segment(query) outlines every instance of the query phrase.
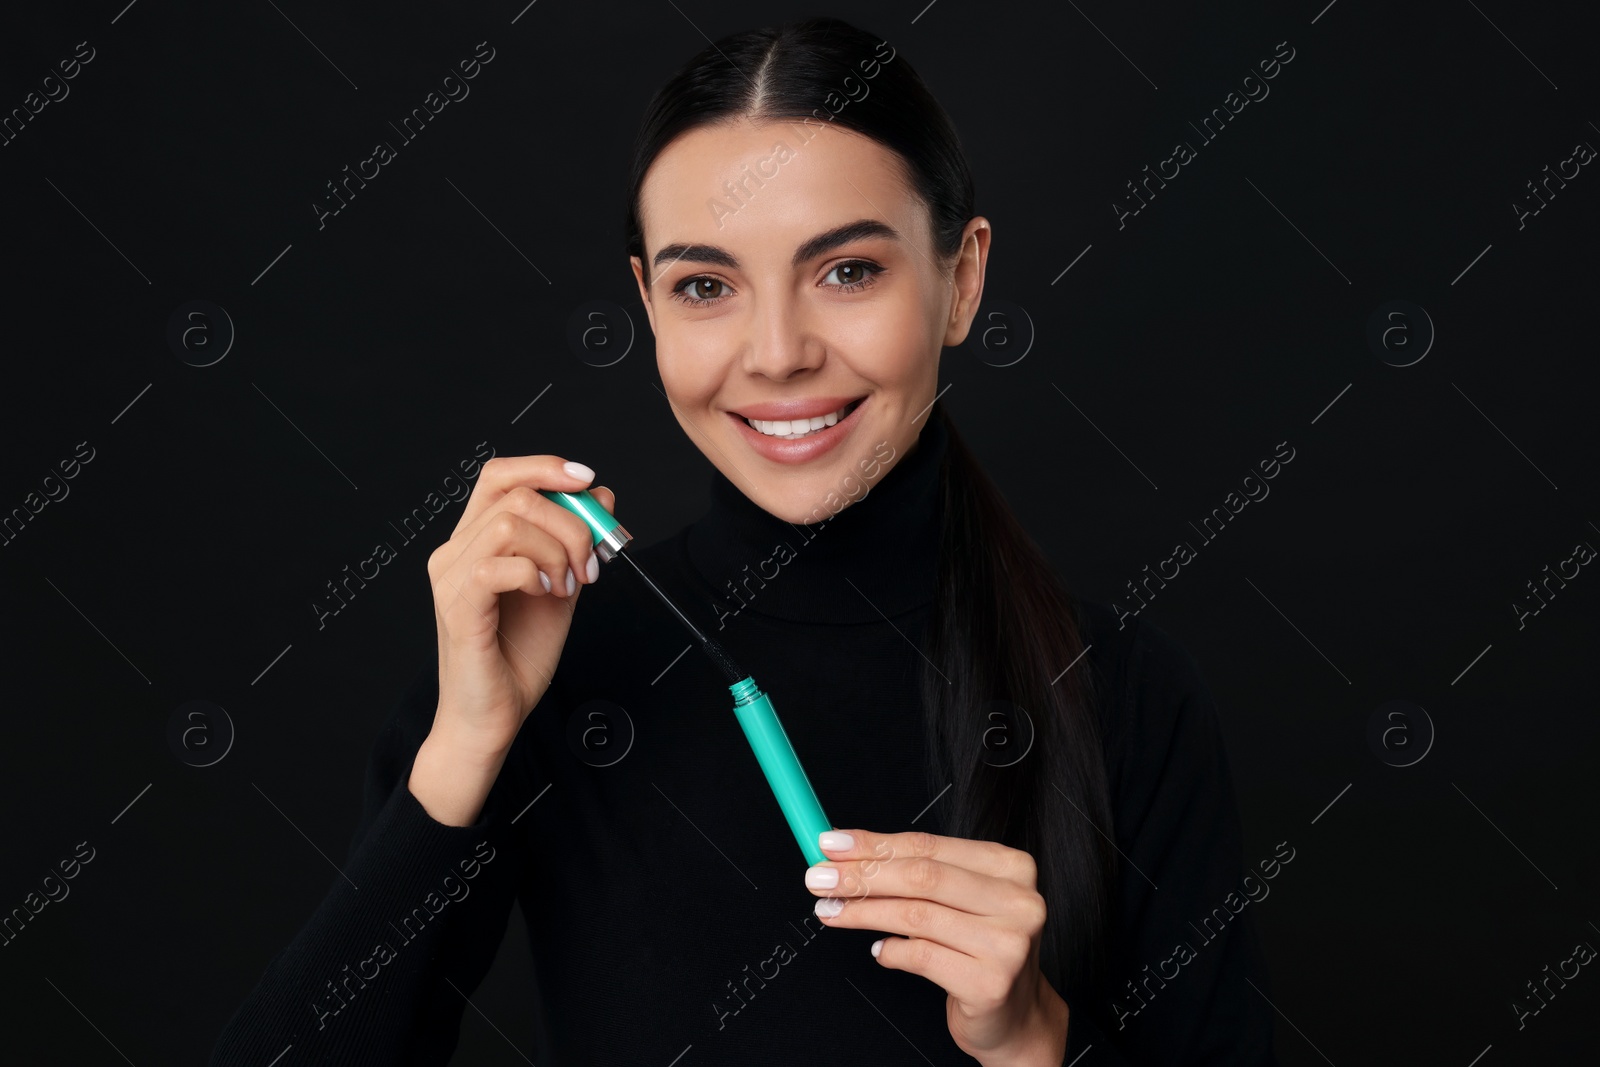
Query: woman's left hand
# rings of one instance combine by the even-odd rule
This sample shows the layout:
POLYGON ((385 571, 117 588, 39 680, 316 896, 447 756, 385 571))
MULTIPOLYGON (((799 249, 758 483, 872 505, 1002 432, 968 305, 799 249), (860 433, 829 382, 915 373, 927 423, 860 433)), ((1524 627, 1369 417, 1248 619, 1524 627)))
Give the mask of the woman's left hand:
POLYGON ((819 843, 830 859, 807 869, 806 884, 819 899, 816 914, 830 926, 880 930, 906 936, 885 938, 873 946, 881 965, 922 975, 947 991, 947 1023, 957 1046, 987 1067, 1060 1066, 1066 1049, 1068 1006, 1039 970, 1040 941, 1047 907, 1036 887, 1037 866, 1031 854, 996 843, 915 832, 891 834, 838 830, 822 833, 819 843), (829 869, 838 870, 835 886, 822 885, 829 869))

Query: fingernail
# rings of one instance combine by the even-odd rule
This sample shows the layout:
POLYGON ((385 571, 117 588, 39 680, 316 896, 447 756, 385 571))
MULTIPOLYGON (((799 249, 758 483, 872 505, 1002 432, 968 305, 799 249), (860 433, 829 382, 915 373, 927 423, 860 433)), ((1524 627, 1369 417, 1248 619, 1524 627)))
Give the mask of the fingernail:
POLYGON ((825 918, 837 917, 844 908, 845 902, 843 898, 835 897, 819 898, 814 908, 814 912, 818 917, 825 918))
POLYGON ((587 466, 573 461, 568 461, 564 463, 563 468, 568 474, 574 477, 586 480, 592 480, 595 476, 595 472, 587 466))
POLYGON ((854 847, 855 842, 852 835, 843 832, 827 831, 819 834, 819 846, 823 849, 829 851, 846 851, 854 847))
POLYGON ((542 570, 538 572, 539 579, 547 593, 551 591, 552 587, 550 580, 542 570))
POLYGON ((599 563, 595 554, 592 550, 587 560, 586 569, 587 581, 592 584, 597 580, 599 572, 599 563))
POLYGON ((871 949, 871 953, 875 958, 879 956, 885 939, 879 939, 872 944, 871 949))
POLYGON ((566 572, 567 586, 567 596, 572 596, 576 590, 576 581, 574 573, 569 565, 566 572))
POLYGON ((805 884, 812 888, 832 888, 838 885, 839 877, 839 872, 837 868, 821 866, 814 866, 807 869, 805 875, 805 884))

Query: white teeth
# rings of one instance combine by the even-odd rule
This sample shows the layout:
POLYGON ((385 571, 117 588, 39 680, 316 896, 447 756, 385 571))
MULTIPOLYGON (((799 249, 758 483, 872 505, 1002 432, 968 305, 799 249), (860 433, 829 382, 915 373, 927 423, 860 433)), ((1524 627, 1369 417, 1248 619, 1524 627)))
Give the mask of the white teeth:
POLYGON ((849 404, 837 411, 821 416, 797 420, 769 420, 745 419, 752 427, 765 435, 788 439, 799 439, 826 427, 835 425, 845 414, 849 404))

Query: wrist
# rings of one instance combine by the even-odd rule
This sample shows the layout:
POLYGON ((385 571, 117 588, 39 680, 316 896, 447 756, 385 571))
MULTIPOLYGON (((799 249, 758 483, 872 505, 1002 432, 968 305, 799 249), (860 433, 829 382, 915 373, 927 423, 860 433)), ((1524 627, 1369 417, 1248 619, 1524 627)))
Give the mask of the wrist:
POLYGON ((461 766, 479 770, 497 771, 511 749, 514 738, 504 738, 496 734, 487 736, 456 724, 455 720, 436 712, 435 720, 423 744, 461 766))
POLYGON ((470 826, 476 821, 509 751, 509 747, 482 746, 436 730, 423 740, 415 756, 407 787, 431 818, 445 825, 470 826))
POLYGON ((1060 1067, 1065 1057, 1069 1024, 1070 1008, 1049 983, 1041 978, 1038 994, 1019 1035, 1018 1040, 995 1054, 981 1059, 982 1067, 1060 1067))

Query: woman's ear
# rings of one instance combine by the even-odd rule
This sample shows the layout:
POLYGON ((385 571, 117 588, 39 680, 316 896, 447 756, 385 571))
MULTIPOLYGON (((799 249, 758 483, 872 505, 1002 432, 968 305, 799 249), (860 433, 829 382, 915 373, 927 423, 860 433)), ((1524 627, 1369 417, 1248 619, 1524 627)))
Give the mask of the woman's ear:
POLYGON ((653 306, 643 272, 642 262, 639 256, 630 256, 630 263, 639 289, 641 301, 645 309, 653 335, 656 331, 653 314, 653 306))
POLYGON ((980 215, 968 221, 963 236, 963 242, 952 270, 953 295, 943 346, 948 347, 958 346, 964 342, 980 304, 992 231, 989 221, 980 215))

